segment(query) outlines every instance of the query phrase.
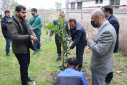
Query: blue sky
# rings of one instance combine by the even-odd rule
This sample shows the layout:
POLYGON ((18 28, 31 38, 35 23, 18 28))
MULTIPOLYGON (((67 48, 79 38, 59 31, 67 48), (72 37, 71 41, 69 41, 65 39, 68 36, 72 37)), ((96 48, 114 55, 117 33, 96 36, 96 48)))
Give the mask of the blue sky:
POLYGON ((56 1, 59 2, 63 3, 62 4, 62 8, 65 8, 65 0, 16 0, 17 2, 21 4, 26 6, 27 8, 31 8, 44 9, 48 9, 52 8, 55 9, 55 5, 54 7, 56 1))

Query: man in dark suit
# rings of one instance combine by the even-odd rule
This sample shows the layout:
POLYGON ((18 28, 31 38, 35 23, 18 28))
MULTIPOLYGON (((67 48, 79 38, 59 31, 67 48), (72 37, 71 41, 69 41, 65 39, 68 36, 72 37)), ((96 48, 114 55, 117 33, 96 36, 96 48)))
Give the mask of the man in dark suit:
POLYGON ((10 53, 10 45, 11 41, 7 28, 7 20, 11 19, 10 15, 10 11, 8 10, 5 11, 5 15, 2 19, 1 22, 2 32, 4 37, 6 41, 6 54, 7 56, 11 56, 10 53))
MULTIPOLYGON (((56 58, 60 58, 61 54, 61 43, 59 41, 59 37, 56 33, 55 37, 55 41, 57 48, 58 57, 56 58)), ((68 23, 65 19, 64 24, 66 24, 66 31, 69 36, 70 36, 70 32, 68 27, 68 23)), ((61 12, 59 16, 61 18, 65 18, 65 16, 64 12, 61 12)), ((55 20, 53 21, 54 25, 59 25, 58 22, 58 20, 55 20)), ((50 39, 53 35, 54 31, 51 31, 50 34, 50 39)), ((60 25, 59 28, 60 30, 60 25)))
POLYGON ((86 37, 86 33, 83 27, 77 22, 76 23, 76 19, 72 18, 70 19, 69 20, 70 30, 71 36, 69 40, 71 40, 69 41, 73 40, 73 42, 69 49, 67 50, 69 51, 75 47, 76 45, 76 58, 77 58, 79 62, 78 69, 76 70, 80 71, 82 69, 82 65, 83 59, 84 49, 87 44, 86 37))
MULTIPOLYGON (((118 51, 119 45, 119 26, 120 28, 119 22, 115 16, 113 14, 113 10, 111 6, 109 5, 103 7, 100 9, 104 12, 106 20, 108 20, 110 23, 115 29, 117 36, 116 42, 114 50, 114 54, 115 53, 118 51)), ((113 77, 113 72, 112 72, 108 74, 105 80, 107 82, 105 83, 110 83, 113 77)))

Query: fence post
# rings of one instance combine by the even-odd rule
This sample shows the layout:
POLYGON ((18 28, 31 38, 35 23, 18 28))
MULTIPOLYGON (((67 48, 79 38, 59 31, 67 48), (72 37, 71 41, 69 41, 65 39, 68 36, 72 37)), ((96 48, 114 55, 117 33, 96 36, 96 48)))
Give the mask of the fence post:
POLYGON ((83 19, 83 8, 81 6, 81 23, 83 19))

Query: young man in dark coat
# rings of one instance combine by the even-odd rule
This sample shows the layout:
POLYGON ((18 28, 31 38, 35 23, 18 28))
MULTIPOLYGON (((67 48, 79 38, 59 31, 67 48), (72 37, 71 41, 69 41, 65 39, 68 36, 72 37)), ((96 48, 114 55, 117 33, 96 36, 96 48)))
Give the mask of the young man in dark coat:
POLYGON ((34 48, 32 44, 32 41, 36 41, 37 39, 37 38, 34 32, 29 28, 27 20, 25 19, 26 15, 26 8, 24 6, 20 5, 18 6, 16 6, 16 15, 14 15, 14 19, 8 21, 8 25, 7 28, 9 33, 12 40, 12 49, 15 54, 16 57, 18 61, 20 66, 20 70, 22 85, 29 85, 28 82, 29 81, 36 80, 32 78, 30 78, 28 76, 28 68, 30 61, 30 53, 29 49, 30 47, 33 51, 34 49, 34 48))
POLYGON ((12 18, 10 16, 10 12, 11 11, 7 10, 4 12, 5 14, 6 15, 2 18, 1 23, 2 32, 4 37, 6 41, 6 54, 7 56, 11 56, 10 53, 10 45, 11 41, 7 28, 7 21, 12 18))

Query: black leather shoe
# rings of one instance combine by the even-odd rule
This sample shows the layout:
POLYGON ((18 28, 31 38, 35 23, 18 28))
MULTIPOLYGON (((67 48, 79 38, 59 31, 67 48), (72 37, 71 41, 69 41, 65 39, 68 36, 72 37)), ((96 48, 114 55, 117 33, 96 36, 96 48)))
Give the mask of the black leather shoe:
POLYGON ((26 84, 21 84, 24 85, 30 85, 28 83, 26 84))
POLYGON ((78 68, 76 71, 80 71, 82 70, 78 68))
POLYGON ((32 78, 28 78, 28 81, 34 81, 36 79, 32 78))

